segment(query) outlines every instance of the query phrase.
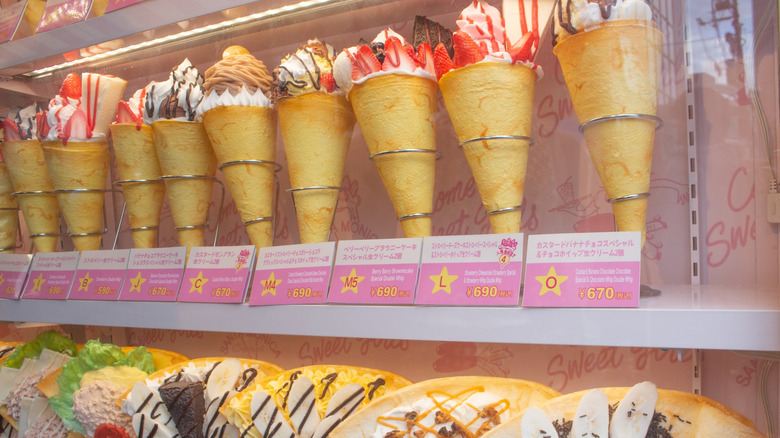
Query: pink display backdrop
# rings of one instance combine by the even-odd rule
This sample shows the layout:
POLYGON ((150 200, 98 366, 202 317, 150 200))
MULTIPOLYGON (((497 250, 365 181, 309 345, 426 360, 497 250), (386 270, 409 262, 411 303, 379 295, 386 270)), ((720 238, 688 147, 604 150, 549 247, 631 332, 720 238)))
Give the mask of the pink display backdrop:
POLYGON ((109 0, 107 7, 105 12, 108 13, 120 9, 139 3, 145 0, 109 0))
POLYGON ((40 23, 37 28, 37 32, 42 32, 58 28, 85 20, 91 8, 93 0, 48 0, 40 23))
POLYGON ((12 4, 4 8, 0 9, 0 43, 10 41, 16 31, 24 12, 26 4, 26 0, 21 2, 12 4))

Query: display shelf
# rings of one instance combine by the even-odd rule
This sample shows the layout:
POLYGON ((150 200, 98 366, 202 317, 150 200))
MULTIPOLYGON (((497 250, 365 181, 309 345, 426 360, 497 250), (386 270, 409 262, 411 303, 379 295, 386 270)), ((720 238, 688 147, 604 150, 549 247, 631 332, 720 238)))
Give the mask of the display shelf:
POLYGON ((105 326, 297 335, 422 340, 574 345, 780 351, 780 299, 770 291, 733 289, 722 287, 663 286, 661 296, 641 299, 639 309, 572 309, 528 308, 316 305, 253 307, 242 305, 216 304, 61 301, 0 301, 0 320, 19 322, 39 322, 105 326))

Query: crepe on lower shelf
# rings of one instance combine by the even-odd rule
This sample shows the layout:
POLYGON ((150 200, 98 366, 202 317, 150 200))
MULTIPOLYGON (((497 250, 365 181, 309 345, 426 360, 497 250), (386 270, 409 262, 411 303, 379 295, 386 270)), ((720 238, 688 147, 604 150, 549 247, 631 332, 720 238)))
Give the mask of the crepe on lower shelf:
POLYGON ((306 438, 327 436, 335 426, 373 400, 411 384, 409 380, 393 373, 369 368, 333 365, 313 365, 287 371, 271 377, 244 391, 229 401, 221 410, 232 424, 236 425, 244 436, 255 438, 288 437, 306 438))

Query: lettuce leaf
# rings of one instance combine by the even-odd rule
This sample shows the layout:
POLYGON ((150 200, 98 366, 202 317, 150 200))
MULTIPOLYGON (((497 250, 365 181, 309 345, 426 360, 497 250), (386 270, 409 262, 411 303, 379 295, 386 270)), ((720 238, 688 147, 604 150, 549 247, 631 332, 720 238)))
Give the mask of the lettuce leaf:
POLYGON ((53 330, 43 332, 32 341, 26 343, 16 348, 6 361, 3 366, 18 369, 21 367, 25 358, 39 358, 43 349, 49 349, 72 357, 76 355, 77 347, 73 340, 53 330))
POLYGON ((144 372, 150 374, 156 371, 152 359, 152 354, 143 347, 138 347, 127 354, 123 353, 120 347, 112 344, 104 344, 96 340, 89 340, 79 353, 78 356, 63 366, 61 374, 57 378, 59 393, 50 399, 49 403, 53 411, 61 418, 68 429, 82 434, 86 433, 84 427, 76 420, 73 410, 73 395, 79 389, 82 376, 89 371, 101 369, 108 366, 128 366, 135 367, 144 372))

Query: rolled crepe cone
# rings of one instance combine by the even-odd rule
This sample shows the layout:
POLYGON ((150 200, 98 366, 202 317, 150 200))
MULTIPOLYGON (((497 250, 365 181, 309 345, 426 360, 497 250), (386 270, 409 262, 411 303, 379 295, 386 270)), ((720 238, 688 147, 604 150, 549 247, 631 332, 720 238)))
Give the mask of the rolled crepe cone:
MULTIPOLYGON (((203 114, 203 123, 219 163, 244 160, 260 160, 274 162, 276 154, 276 112, 270 108, 255 106, 236 106, 212 108, 203 114)), ((243 222, 273 216, 274 176, 275 167, 271 164, 260 164, 249 163, 228 165, 221 168, 243 222)), ((274 230, 272 220, 250 222, 244 226, 251 241, 257 248, 272 246, 274 230)))
MULTIPOLYGON (((180 176, 185 175, 214 176, 216 172, 216 159, 202 123, 172 120, 161 120, 152 122, 154 141, 163 176, 180 176)), ((165 179, 165 185, 175 227, 197 226, 203 228, 177 229, 179 244, 186 247, 203 246, 213 183, 210 179, 186 178, 188 179, 165 179)))
MULTIPOLYGON (((120 178, 125 181, 132 180, 158 180, 162 174, 153 139, 153 133, 152 128, 146 125, 138 125, 134 123, 123 123, 110 125, 120 178)), ((139 229, 131 231, 135 248, 154 248, 156 244, 160 215, 164 199, 165 187, 160 181, 149 183, 126 183, 122 185, 125 200, 127 204, 128 219, 131 228, 143 228, 147 227, 152 229, 139 229)))
MULTIPOLYGON (((42 141, 42 146, 47 165, 55 190, 70 190, 79 189, 104 190, 108 173, 109 160, 108 145, 106 140, 90 142, 83 142, 70 140, 65 147, 60 141, 42 141)), ((57 197, 75 249, 79 251, 100 249, 103 229, 103 212, 105 193, 101 191, 95 192, 58 192, 57 197), (88 236, 77 236, 85 233, 96 233, 88 236)))
MULTIPOLYGON (((495 136, 530 136, 535 83, 537 77, 535 71, 528 66, 493 62, 483 62, 457 69, 442 76, 439 83, 447 110, 460 143, 477 138, 495 136)), ((466 143, 462 148, 470 167, 486 210, 493 211, 522 205, 530 141, 524 140, 497 139, 493 140, 466 143)), ((489 215, 493 233, 518 233, 521 226, 521 210, 512 210, 489 215)))
MULTIPOLYGON (((344 96, 322 93, 311 93, 282 99, 275 103, 278 109, 292 188, 296 189, 310 187, 340 187, 355 121, 351 106, 344 96)), ((327 242, 339 195, 339 190, 301 190, 292 192, 299 226, 301 243, 327 242)))
MULTIPOLYGON (((370 154, 388 151, 410 149, 436 150, 435 134, 436 130, 434 115, 436 110, 437 86, 435 81, 416 76, 397 74, 388 74, 371 78, 362 83, 354 85, 349 96, 355 115, 360 126, 370 154)), ((388 154, 375 157, 373 161, 379 172, 398 217, 416 214, 433 213, 433 194, 436 158, 434 153, 405 152, 388 154)), ((431 232, 431 217, 416 217, 400 221, 406 237, 430 236, 431 232)))
POLYGON ((17 244, 19 212, 18 211, 19 205, 16 199, 12 194, 14 191, 7 167, 5 162, 0 162, 0 248, 7 248, 9 249, 0 251, 6 253, 14 253, 17 244))
MULTIPOLYGON (((568 37, 555 46, 554 51, 560 62, 578 120, 581 124, 599 117, 623 114, 640 114, 655 115, 657 110, 658 73, 663 35, 648 21, 615 21, 597 29, 568 37)), ((584 129, 584 136, 592 159, 609 199, 649 192, 652 152, 656 122, 648 119, 614 119, 587 125, 584 129)), ((618 231, 641 231, 644 244, 647 200, 643 198, 614 202, 612 206, 618 231)))
MULTIPOLYGON (((54 188, 46 163, 40 142, 36 140, 23 140, 2 143, 2 150, 7 164, 10 177, 15 191, 20 192, 31 192, 35 191, 52 192, 54 188)), ((50 236, 35 236, 31 238, 36 252, 54 252, 58 243, 59 225, 59 206, 56 195, 53 193, 25 194, 17 197, 29 234, 50 234, 50 236)))

